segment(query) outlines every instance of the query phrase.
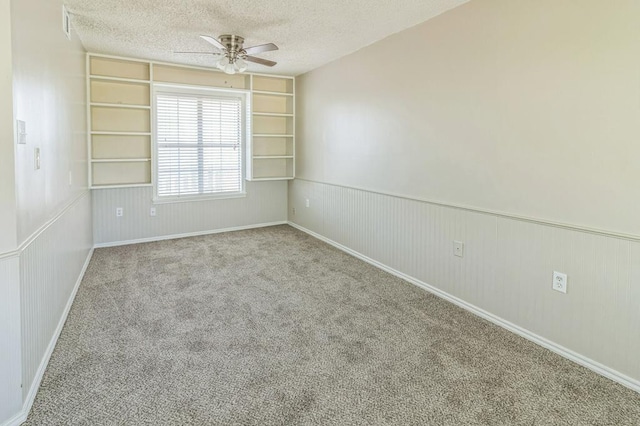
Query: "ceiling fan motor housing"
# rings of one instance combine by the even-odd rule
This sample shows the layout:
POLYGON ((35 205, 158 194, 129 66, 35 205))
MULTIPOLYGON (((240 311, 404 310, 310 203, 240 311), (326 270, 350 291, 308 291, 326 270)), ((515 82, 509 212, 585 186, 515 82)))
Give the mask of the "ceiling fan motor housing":
POLYGON ((221 35, 219 38, 220 42, 225 46, 229 57, 234 59, 238 55, 243 55, 244 53, 243 48, 244 38, 239 36, 233 35, 221 35))

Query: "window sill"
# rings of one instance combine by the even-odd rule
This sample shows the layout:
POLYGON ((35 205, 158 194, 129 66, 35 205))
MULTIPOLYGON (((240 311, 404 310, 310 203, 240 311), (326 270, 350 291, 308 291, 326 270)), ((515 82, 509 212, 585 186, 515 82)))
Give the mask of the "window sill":
POLYGON ((167 204, 187 202, 192 202, 209 201, 229 199, 242 198, 246 197, 246 192, 239 192, 241 193, 219 194, 213 194, 188 196, 180 197, 155 197, 151 200, 153 204, 167 204))

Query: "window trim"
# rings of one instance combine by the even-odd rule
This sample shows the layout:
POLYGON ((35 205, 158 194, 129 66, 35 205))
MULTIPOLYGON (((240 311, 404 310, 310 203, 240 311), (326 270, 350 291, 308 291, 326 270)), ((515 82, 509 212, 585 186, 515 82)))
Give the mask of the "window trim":
POLYGON ((246 159, 247 139, 251 133, 250 124, 251 98, 249 90, 217 88, 179 84, 154 83, 152 89, 152 130, 151 134, 152 158, 152 169, 153 191, 152 204, 159 204, 240 198, 246 197, 246 159), (241 117, 241 156, 240 161, 241 187, 240 191, 235 192, 215 193, 193 194, 181 196, 158 196, 158 157, 157 122, 158 118, 157 109, 157 94, 216 96, 240 99, 243 107, 241 117))

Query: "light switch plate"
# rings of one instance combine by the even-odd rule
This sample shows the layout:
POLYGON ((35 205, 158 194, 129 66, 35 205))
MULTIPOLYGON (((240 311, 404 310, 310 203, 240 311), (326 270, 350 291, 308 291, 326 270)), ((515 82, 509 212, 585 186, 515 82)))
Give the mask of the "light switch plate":
POLYGON ((27 143, 26 136, 27 136, 26 129, 26 122, 22 120, 16 120, 17 142, 19 144, 25 144, 27 143))
POLYGON ((41 161, 40 148, 38 147, 36 147, 34 151, 34 158, 35 162, 34 167, 35 165, 35 170, 39 170, 41 167, 41 161))

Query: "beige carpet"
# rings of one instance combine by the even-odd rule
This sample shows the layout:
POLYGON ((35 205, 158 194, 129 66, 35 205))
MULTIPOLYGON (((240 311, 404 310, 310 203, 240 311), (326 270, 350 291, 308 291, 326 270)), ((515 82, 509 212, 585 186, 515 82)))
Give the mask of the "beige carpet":
POLYGON ((31 424, 88 425, 160 424, 273 425, 475 425, 637 425, 640 421, 640 395, 464 311, 428 293, 285 225, 269 228, 96 250, 51 360, 27 423, 31 424))

